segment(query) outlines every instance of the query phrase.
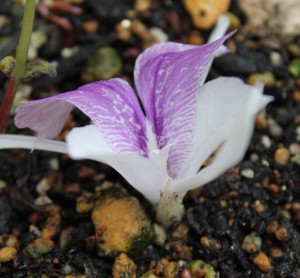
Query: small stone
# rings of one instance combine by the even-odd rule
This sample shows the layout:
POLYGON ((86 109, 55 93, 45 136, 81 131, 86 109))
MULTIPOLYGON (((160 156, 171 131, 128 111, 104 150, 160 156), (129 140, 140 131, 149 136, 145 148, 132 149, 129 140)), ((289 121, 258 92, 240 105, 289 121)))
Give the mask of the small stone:
POLYGON ((198 31, 194 31, 190 33, 189 33, 187 37, 187 44, 197 45, 201 45, 204 44, 204 39, 198 31))
POLYGON ((17 249, 13 247, 8 247, 10 246, 2 248, 0 250, 0 262, 7 262, 13 259, 17 252, 17 249))
POLYGON ((137 19, 133 20, 132 21, 131 29, 134 34, 135 34, 140 38, 146 41, 149 41, 153 39, 153 38, 146 26, 139 20, 137 19))
POLYGON ((129 24, 125 23, 126 24, 122 24, 123 21, 115 25, 115 28, 117 36, 120 40, 126 41, 130 39, 132 35, 131 28, 130 29, 131 23, 129 20, 129 24))
POLYGON ((159 246, 163 246, 164 245, 167 238, 166 232, 164 228, 161 226, 157 224, 155 224, 153 225, 155 237, 154 239, 155 243, 159 246))
POLYGON ((131 278, 135 278, 136 276, 135 269, 136 271, 136 266, 134 263, 126 254, 122 253, 116 259, 114 263, 112 272, 113 274, 113 278, 122 278, 126 277, 131 278))
POLYGON ((168 36, 161 28, 153 27, 149 29, 149 31, 152 36, 156 41, 156 42, 160 43, 158 42, 164 42, 168 41, 168 36))
POLYGON ((264 73, 255 73, 250 75, 247 80, 247 83, 251 85, 254 85, 258 83, 262 83, 263 84, 267 87, 272 87, 275 85, 275 81, 276 81, 272 73, 268 72, 264 73))
POLYGON ((99 22, 95 20, 87 20, 89 21, 85 21, 82 26, 84 31, 87 33, 89 33, 93 34, 97 32, 99 28, 99 22))
POLYGON ((295 154, 297 155, 294 155, 291 159, 292 162, 295 163, 300 166, 300 154, 295 154))
POLYGON ((156 273, 162 277, 168 278, 172 278, 176 276, 178 268, 178 263, 174 262, 170 262, 170 261, 164 258, 159 261, 158 262, 156 268, 156 273))
POLYGON ((261 137, 261 142, 264 147, 268 149, 272 146, 272 144, 271 140, 268 136, 264 135, 261 137))
POLYGON ((268 185, 266 189, 272 192, 277 193, 281 190, 280 189, 279 185, 275 184, 271 184, 269 185, 268 185))
POLYGON ((264 117, 261 115, 257 115, 255 119, 255 128, 258 130, 265 130, 268 126, 268 122, 265 117, 264 117))
POLYGON ((219 16, 224 13, 228 10, 230 4, 230 0, 204 0, 200 1, 196 0, 184 0, 183 2, 186 9, 192 18, 193 23, 197 28, 204 29, 210 29, 216 22, 219 16))
POLYGON ((29 254, 32 258, 37 258, 43 255, 52 251, 54 247, 54 243, 52 240, 44 238, 38 238, 28 245, 27 245, 26 249, 29 254))
POLYGON ((89 212, 93 209, 94 205, 95 195, 96 194, 88 192, 84 192, 78 199, 77 197, 76 204, 76 211, 79 213, 87 213, 89 212))
POLYGON ((135 11, 139 12, 143 13, 141 12, 146 12, 151 7, 152 1, 153 0, 135 0, 134 9, 135 11))
POLYGON ((292 143, 289 147, 289 150, 292 155, 300 154, 300 144, 296 143, 292 143))
POLYGON ((230 21, 228 29, 230 30, 234 30, 239 28, 241 24, 239 17, 234 14, 230 12, 228 12, 224 14, 230 19, 228 20, 230 21))
POLYGON ((298 90, 294 91, 292 94, 292 99, 295 101, 293 102, 299 103, 300 101, 300 91, 298 90))
POLYGON ((200 243, 202 246, 211 250, 220 250, 222 246, 221 245, 219 241, 211 237, 204 236, 200 238, 200 243))
POLYGON ((46 239, 51 239, 53 238, 59 233, 62 219, 61 218, 61 210, 59 206, 58 205, 50 204, 46 209, 46 211, 49 215, 46 221, 46 223, 42 231, 42 237, 46 239))
POLYGON ((280 138, 282 136, 283 132, 283 130, 281 126, 277 124, 277 122, 272 119, 269 118, 268 121, 268 127, 270 134, 276 138, 280 138))
POLYGON ((252 206, 252 207, 256 212, 261 213, 265 211, 265 209, 266 209, 264 204, 262 204, 258 199, 252 206))
POLYGON ((101 80, 106 80, 116 76, 121 72, 122 67, 122 63, 121 59, 116 50, 110 47, 100 47, 93 57, 92 56, 87 65, 83 71, 82 76, 82 81, 89 82, 101 80))
POLYGON ((214 269, 210 264, 208 264, 201 260, 197 260, 189 263, 187 267, 191 272, 192 273, 192 277, 199 277, 212 278, 217 277, 217 274, 214 269))
POLYGON ((96 231, 101 231, 101 236, 98 243, 98 256, 108 256, 113 257, 118 255, 121 253, 126 253, 133 256, 139 254, 148 245, 154 234, 152 225, 142 206, 136 198, 129 196, 125 193, 109 192, 103 195, 99 200, 99 204, 96 205, 92 213, 92 218, 96 231))
POLYGON ((283 256, 284 255, 283 251, 279 248, 272 247, 270 250, 270 256, 274 258, 278 258, 283 256))
POLYGON ((288 236, 288 235, 287 231, 285 227, 282 227, 278 229, 275 234, 277 239, 281 241, 284 241, 288 236))
POLYGON ((18 239, 13 235, 9 235, 5 234, 0 236, 0 242, 1 246, 12 247, 17 248, 18 246, 18 239))
POLYGON ((285 166, 288 162, 290 157, 290 153, 288 149, 284 147, 282 147, 278 148, 275 152, 274 157, 275 162, 283 166, 285 166))
POLYGON ((92 168, 87 166, 82 166, 79 170, 77 176, 79 177, 77 178, 84 179, 88 179, 92 178, 96 175, 96 171, 92 168))
POLYGON ((295 43, 292 43, 287 46, 289 47, 287 47, 290 54, 295 57, 299 57, 300 55, 300 47, 299 45, 295 43))
POLYGON ((254 171, 252 169, 248 168, 244 169, 241 171, 241 176, 242 176, 249 179, 253 179, 255 175, 254 171))
POLYGON ((266 255, 266 254, 262 252, 258 252, 260 253, 256 256, 255 256, 253 261, 256 266, 262 271, 264 272, 268 272, 271 268, 271 264, 269 259, 266 255))
POLYGON ((270 54, 270 59, 273 66, 277 67, 282 65, 283 64, 283 60, 281 55, 279 55, 281 54, 275 51, 272 51, 270 54))
POLYGON ((247 252, 250 253, 252 253, 258 251, 261 247, 262 242, 261 237, 256 235, 255 233, 252 233, 248 235, 244 238, 242 245, 242 249, 247 252))

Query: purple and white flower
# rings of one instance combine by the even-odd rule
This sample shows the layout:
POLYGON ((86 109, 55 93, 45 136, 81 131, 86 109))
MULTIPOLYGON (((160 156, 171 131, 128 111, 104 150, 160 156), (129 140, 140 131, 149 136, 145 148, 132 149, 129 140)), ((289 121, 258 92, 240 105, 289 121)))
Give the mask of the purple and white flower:
MULTIPOLYGON (((155 45, 143 52, 137 60, 134 73, 135 87, 142 104, 142 108, 134 91, 127 82, 119 78, 87 84, 75 90, 45 99, 27 102, 18 106, 16 112, 15 123, 20 128, 28 127, 37 132, 39 140, 35 143, 37 148, 66 152, 74 159, 92 159, 109 165, 115 169, 153 204, 160 203, 159 207, 162 211, 169 201, 180 204, 186 192, 211 181, 241 160, 245 153, 252 135, 255 115, 272 99, 262 95, 262 88, 247 85, 237 78, 219 78, 204 84, 207 72, 214 56, 229 35, 201 47, 168 42, 155 45), (75 106, 90 118, 93 124, 83 127, 73 129, 66 137, 67 149, 63 143, 57 146, 46 138, 54 139, 60 132, 68 115, 75 106), (218 148, 218 151, 213 160, 208 166, 201 168, 203 164, 218 148)), ((172 212, 168 211, 170 218, 172 212)))

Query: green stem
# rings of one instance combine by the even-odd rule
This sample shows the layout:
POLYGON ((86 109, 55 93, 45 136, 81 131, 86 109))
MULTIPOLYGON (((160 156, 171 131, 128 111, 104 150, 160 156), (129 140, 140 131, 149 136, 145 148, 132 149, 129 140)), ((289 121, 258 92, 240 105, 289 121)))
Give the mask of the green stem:
POLYGON ((9 112, 11 107, 17 90, 23 76, 24 76, 26 68, 26 64, 31 35, 33 26, 35 10, 35 0, 26 0, 23 19, 22 28, 16 55, 16 62, 15 67, 8 82, 5 94, 0 109, 0 133, 2 133, 5 127, 8 118, 9 112))

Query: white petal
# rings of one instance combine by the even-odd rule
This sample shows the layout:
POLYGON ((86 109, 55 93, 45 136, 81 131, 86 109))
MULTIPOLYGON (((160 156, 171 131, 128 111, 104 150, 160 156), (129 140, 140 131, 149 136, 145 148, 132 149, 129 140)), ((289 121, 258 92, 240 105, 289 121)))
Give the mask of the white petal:
POLYGON ((211 181, 239 162, 243 157, 248 147, 252 134, 254 126, 254 121, 256 113, 264 107, 272 98, 262 95, 262 88, 247 85, 237 78, 219 78, 204 85, 200 90, 197 102, 197 118, 193 143, 191 154, 184 172, 181 173, 181 177, 191 177, 176 181, 175 187, 177 191, 186 191, 204 184, 211 181), (220 146, 222 146, 212 163, 195 175, 199 168, 208 157, 220 146))
POLYGON ((118 153, 111 149, 105 140, 99 129, 93 125, 82 127, 83 128, 75 128, 67 135, 67 142, 69 149, 70 156, 75 159, 90 159, 108 164, 121 174, 127 181, 147 198, 151 203, 157 203, 160 196, 160 191, 164 186, 167 179, 168 179, 166 171, 165 171, 152 161, 146 157, 134 154, 118 153))

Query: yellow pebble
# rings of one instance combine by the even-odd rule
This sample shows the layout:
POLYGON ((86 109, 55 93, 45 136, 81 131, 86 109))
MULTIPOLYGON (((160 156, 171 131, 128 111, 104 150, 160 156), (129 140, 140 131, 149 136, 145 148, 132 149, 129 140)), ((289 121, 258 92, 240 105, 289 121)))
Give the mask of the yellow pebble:
POLYGON ((266 272, 270 270, 271 266, 271 264, 268 257, 267 257, 265 253, 261 252, 259 252, 259 253, 254 259, 254 261, 253 261, 256 266, 262 271, 266 272))
POLYGON ((200 0, 202 1, 196 0, 185 0, 184 2, 184 6, 191 16, 194 24, 197 28, 204 29, 209 29, 214 25, 216 21, 219 16, 220 15, 224 13, 228 10, 230 4, 230 0, 200 0))
POLYGON ((288 162, 290 157, 290 153, 288 149, 283 147, 281 147, 277 149, 274 155, 274 158, 275 162, 281 165, 285 166, 288 162))
POLYGON ((7 262, 13 259, 13 258, 17 252, 16 248, 12 247, 5 247, 1 249, 0 250, 0 262, 7 262))

